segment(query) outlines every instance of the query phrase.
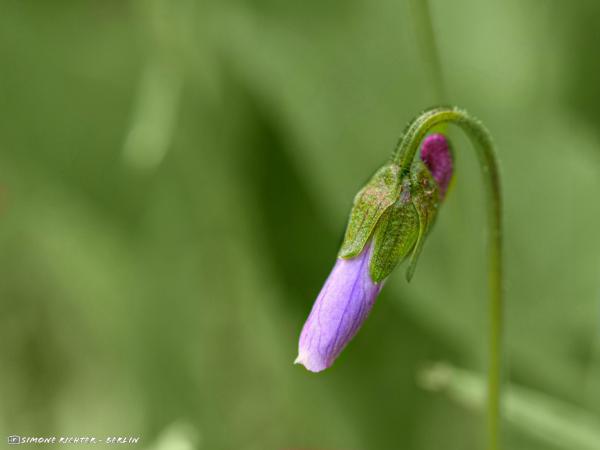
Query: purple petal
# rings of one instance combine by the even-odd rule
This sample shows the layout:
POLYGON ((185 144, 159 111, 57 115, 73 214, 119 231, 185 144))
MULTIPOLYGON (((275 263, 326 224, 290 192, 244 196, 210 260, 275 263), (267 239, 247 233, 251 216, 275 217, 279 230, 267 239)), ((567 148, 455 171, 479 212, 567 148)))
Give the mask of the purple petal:
POLYGON ((332 271, 321 291, 302 330, 299 343, 299 353, 295 363, 303 364, 309 371, 318 372, 330 367, 343 349, 354 336, 368 315, 384 283, 375 284, 371 279, 369 273, 369 263, 372 253, 372 246, 369 242, 359 255, 350 259, 338 258, 332 271))
POLYGON ((448 140, 443 134, 433 134, 425 138, 421 146, 420 158, 428 168, 431 174, 437 183, 439 188, 440 198, 443 199, 451 179, 453 171, 453 163, 448 140))

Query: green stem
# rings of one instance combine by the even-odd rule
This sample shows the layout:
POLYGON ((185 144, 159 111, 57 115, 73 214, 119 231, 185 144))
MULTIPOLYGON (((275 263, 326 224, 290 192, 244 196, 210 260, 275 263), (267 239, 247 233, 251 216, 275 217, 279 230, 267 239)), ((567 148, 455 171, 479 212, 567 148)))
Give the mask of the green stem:
POLYGON ((416 34, 417 38, 425 64, 425 69, 429 76, 433 87, 435 103, 445 103, 446 99, 440 58, 436 42, 429 4, 429 0, 410 0, 410 6, 413 14, 416 34))
POLYGON ((503 295, 502 238, 502 204, 499 169, 492 141, 489 133, 482 123, 459 108, 439 107, 425 111, 408 125, 393 157, 393 162, 399 165, 403 174, 408 174, 412 162, 422 140, 433 127, 442 124, 454 124, 460 127, 469 137, 477 152, 485 187, 489 233, 488 234, 489 271, 489 348, 487 410, 488 450, 500 450, 500 398, 502 363, 503 295))

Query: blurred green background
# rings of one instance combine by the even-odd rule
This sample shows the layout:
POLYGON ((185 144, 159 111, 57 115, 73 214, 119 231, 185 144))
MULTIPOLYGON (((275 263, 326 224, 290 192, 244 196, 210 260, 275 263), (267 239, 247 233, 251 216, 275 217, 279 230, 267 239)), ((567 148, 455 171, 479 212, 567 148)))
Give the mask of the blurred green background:
MULTIPOLYGON (((391 152, 406 121, 438 100, 417 43, 417 25, 407 0, 262 0, 148 1, 0 0, 0 429, 3 435, 46 435, 141 436, 140 449, 363 449, 466 450, 483 448, 482 391, 461 378, 446 380, 454 388, 433 393, 419 374, 432 362, 445 361, 479 381, 486 367, 486 292, 484 208, 477 162, 467 139, 455 129, 451 134, 457 154, 456 180, 422 255, 414 280, 407 286, 401 269, 389 280, 368 321, 331 370, 315 375, 293 365, 300 329, 334 261, 354 194, 391 152)), ((449 100, 481 118, 494 135, 501 163, 506 207, 507 314, 506 351, 514 397, 505 427, 506 449, 600 449, 600 107, 600 2, 594 1, 509 0, 492 2, 431 0, 431 8, 449 100)))

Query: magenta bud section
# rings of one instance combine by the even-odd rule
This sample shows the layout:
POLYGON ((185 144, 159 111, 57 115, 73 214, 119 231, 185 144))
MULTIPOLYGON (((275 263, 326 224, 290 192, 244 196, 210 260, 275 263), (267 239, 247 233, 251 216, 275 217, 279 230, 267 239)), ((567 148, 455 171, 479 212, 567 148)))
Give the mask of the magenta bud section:
POLYGON ((446 137, 442 134, 433 134, 426 137, 423 141, 421 148, 420 157, 429 170, 434 179, 438 185, 440 194, 440 198, 444 198, 453 173, 453 165, 452 156, 449 143, 446 137))

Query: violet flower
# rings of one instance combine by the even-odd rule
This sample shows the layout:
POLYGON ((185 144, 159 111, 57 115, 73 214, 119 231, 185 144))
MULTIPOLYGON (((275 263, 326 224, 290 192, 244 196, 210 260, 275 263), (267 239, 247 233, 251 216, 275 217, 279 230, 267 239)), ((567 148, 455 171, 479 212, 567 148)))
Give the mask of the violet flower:
POLYGON ((452 176, 452 159, 447 139, 443 134, 433 134, 424 139, 421 149, 421 160, 416 162, 409 175, 402 175, 397 165, 389 164, 382 167, 356 196, 342 247, 333 269, 321 290, 302 330, 299 342, 299 353, 295 362, 304 365, 309 371, 319 372, 331 366, 344 348, 356 334, 368 315, 387 277, 398 263, 410 255, 410 265, 406 277, 411 277, 425 237, 435 219, 439 202, 444 196, 452 176))
POLYGON ((338 258, 332 271, 321 290, 301 333, 299 347, 299 353, 295 363, 303 364, 307 369, 313 372, 318 372, 330 367, 346 345, 354 336, 368 315, 384 283, 374 283, 369 274, 369 263, 372 252, 372 246, 369 242, 357 257, 349 259, 338 258))

